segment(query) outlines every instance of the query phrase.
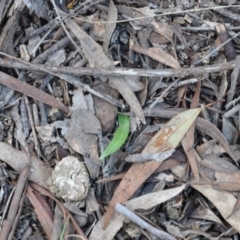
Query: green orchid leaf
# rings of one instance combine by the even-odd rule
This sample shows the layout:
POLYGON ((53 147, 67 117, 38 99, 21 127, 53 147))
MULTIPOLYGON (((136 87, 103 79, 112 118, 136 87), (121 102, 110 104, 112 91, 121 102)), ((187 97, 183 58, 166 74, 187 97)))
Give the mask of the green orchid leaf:
POLYGON ((122 114, 118 114, 118 118, 119 126, 114 134, 114 136, 112 140, 106 148, 100 157, 100 159, 102 159, 112 154, 121 148, 122 146, 125 142, 129 134, 130 126, 130 120, 129 116, 122 114))

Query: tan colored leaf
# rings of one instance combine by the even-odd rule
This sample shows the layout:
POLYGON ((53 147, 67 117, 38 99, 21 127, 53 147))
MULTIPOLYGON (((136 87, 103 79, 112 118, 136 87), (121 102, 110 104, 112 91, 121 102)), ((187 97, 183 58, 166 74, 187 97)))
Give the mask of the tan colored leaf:
POLYGON ((177 93, 178 97, 178 101, 176 106, 174 107, 178 108, 178 106, 179 108, 181 101, 184 108, 185 106, 186 105, 184 96, 186 93, 187 87, 188 87, 186 84, 185 86, 179 87, 178 88, 177 93))
POLYGON ((230 191, 239 191, 240 189, 240 171, 236 171, 238 172, 229 173, 221 172, 215 172, 215 176, 217 180, 217 189, 220 189, 230 191))
POLYGON ((172 56, 163 50, 160 46, 158 47, 152 47, 147 49, 143 48, 139 45, 135 45, 137 44, 131 46, 131 49, 139 53, 146 55, 159 62, 176 69, 181 68, 177 60, 172 56))
POLYGON ((132 210, 141 209, 149 209, 157 205, 167 201, 178 195, 178 194, 182 192, 186 185, 184 183, 182 186, 170 189, 164 190, 159 191, 147 194, 144 195, 133 199, 128 201, 124 204, 126 206, 132 210))
MULTIPOLYGON (((203 132, 209 136, 214 139, 219 143, 221 144, 221 145, 225 150, 232 158, 236 163, 239 158, 240 158, 237 154, 235 155, 236 149, 235 151, 231 150, 229 145, 223 135, 216 126, 215 126, 210 122, 202 118, 198 117, 196 121, 196 125, 197 129, 203 132)), ((154 109, 152 112, 147 110, 144 111, 146 117, 147 116, 154 116, 166 118, 171 118, 181 111, 182 110, 176 109, 166 109, 163 108, 159 109, 154 109)))
MULTIPOLYGON (((198 107, 197 109, 191 109, 176 115, 153 137, 144 149, 142 153, 152 153, 160 151, 166 151, 177 147, 177 146, 184 136, 201 111, 198 107)), ((124 177, 120 183, 110 203, 107 211, 104 218, 104 228, 106 228, 108 224, 111 220, 114 213, 114 207, 116 203, 121 203, 127 201, 143 182, 158 168, 161 163, 152 162, 152 161, 144 164, 138 163, 133 164, 124 177)))
POLYGON ((37 198, 37 194, 36 193, 35 195, 33 190, 29 185, 27 188, 27 196, 29 200, 34 208, 34 212, 35 211, 37 215, 42 227, 43 227, 44 231, 49 239, 51 239, 53 227, 53 221, 49 213, 41 200, 37 198))
POLYGON ((108 46, 113 32, 116 26, 117 16, 117 9, 112 0, 110 0, 109 8, 108 13, 107 23, 105 25, 105 33, 103 43, 103 47, 105 54, 108 50, 108 46))
POLYGON ((154 19, 151 23, 151 24, 154 28, 154 31, 160 34, 170 41, 172 44, 173 42, 173 33, 172 29, 169 26, 156 22, 154 19))
POLYGON ((159 23, 154 20, 151 23, 152 28, 153 26, 154 31, 160 34, 170 41, 172 45, 173 50, 175 58, 177 59, 177 56, 174 42, 173 41, 173 30, 167 25, 159 23))
POLYGON ((199 161, 200 164, 206 168, 208 168, 216 172, 223 172, 231 174, 238 171, 239 170, 238 167, 237 167, 230 162, 228 157, 223 158, 222 156, 221 158, 214 155, 206 155, 208 156, 204 157, 202 161, 199 161))
POLYGON ((123 215, 116 213, 115 213, 113 217, 114 221, 110 222, 109 226, 104 230, 102 229, 103 227, 104 219, 102 218, 97 222, 92 231, 90 237, 89 235, 89 240, 112 240, 118 231, 122 228, 125 217, 123 215))
MULTIPOLYGON (((118 108, 110 103, 95 96, 93 96, 94 107, 96 115, 100 122, 102 127, 102 131, 105 132, 112 131, 115 125, 116 118, 118 110, 118 108)), ((116 90, 110 87, 109 84, 105 83, 100 80, 96 79, 93 84, 93 89, 101 93, 110 95, 112 97, 117 99, 119 96, 119 92, 116 90)))
POLYGON ((175 116, 156 134, 150 141, 144 149, 143 152, 150 152, 165 151, 176 148, 188 130, 194 122, 198 115, 201 111, 201 108, 197 108, 195 109, 191 109, 180 113, 175 116))
POLYGON ((219 190, 231 192, 239 191, 240 189, 240 183, 236 181, 232 182, 227 182, 223 180, 224 181, 214 182, 212 185, 213 188, 219 190))

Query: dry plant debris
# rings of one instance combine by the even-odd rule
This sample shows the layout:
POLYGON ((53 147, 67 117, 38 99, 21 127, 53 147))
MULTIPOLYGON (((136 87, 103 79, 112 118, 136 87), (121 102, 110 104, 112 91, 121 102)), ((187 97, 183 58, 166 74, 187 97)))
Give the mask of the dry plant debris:
POLYGON ((0 1, 0 199, 0 239, 78 239, 101 240, 124 239, 238 239, 240 232, 240 172, 239 167, 240 151, 240 0, 161 0, 140 1, 128 0, 31 0, 0 1), (121 119, 117 116, 125 116, 127 120, 123 131, 121 119))

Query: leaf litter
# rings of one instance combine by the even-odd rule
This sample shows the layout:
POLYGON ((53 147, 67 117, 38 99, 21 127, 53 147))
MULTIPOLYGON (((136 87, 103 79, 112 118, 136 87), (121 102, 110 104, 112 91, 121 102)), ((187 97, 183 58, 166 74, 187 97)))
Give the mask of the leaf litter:
POLYGON ((0 169, 1 187, 0 204, 1 228, 0 239, 57 239, 70 236, 85 239, 147 239, 182 239, 186 238, 235 239, 240 232, 239 223, 240 176, 238 162, 240 158, 239 81, 239 24, 240 14, 238 1, 154 1, 66 1, 18 1, 6 3, 0 0, 0 68, 0 121, 0 154, 1 164, 0 169), (49 187, 47 180, 65 160, 74 169, 67 173, 70 167, 63 167, 64 174, 56 182, 65 189, 63 198, 49 187), (72 198, 71 191, 80 186, 84 180, 84 197, 72 198), (77 170, 76 166, 83 166, 84 174, 77 170))

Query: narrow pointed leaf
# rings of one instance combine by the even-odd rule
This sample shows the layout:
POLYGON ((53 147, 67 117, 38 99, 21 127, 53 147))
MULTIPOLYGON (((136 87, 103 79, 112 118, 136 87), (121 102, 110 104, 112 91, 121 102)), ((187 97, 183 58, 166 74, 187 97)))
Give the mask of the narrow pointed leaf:
MULTIPOLYGON (((196 109, 191 109, 180 113, 175 116, 154 136, 143 150, 143 153, 152 153, 162 151, 167 151, 176 148, 190 127, 194 122, 198 115, 201 111, 201 107, 196 109)), ((103 228, 105 229, 111 220, 114 214, 114 207, 116 203, 121 203, 127 201, 134 193, 139 187, 159 166, 162 162, 155 162, 151 161, 144 164, 138 163, 133 164, 124 177, 120 183, 110 203, 107 211, 104 217, 104 223, 103 228)))
POLYGON ((130 120, 129 116, 122 114, 118 114, 118 118, 119 126, 114 134, 114 136, 112 140, 104 151, 100 157, 100 159, 102 159, 110 155, 118 150, 119 150, 126 140, 128 136, 129 132, 130 124, 130 120))

